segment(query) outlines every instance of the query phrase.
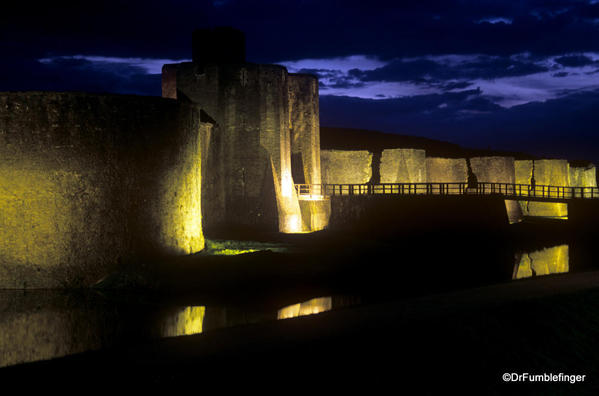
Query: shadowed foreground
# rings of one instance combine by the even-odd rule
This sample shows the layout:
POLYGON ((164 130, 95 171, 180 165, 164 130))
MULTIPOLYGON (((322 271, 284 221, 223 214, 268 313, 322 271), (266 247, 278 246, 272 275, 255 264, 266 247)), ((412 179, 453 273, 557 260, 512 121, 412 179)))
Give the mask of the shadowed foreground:
POLYGON ((481 394, 497 393, 560 394, 596 394, 599 384, 596 374, 599 367, 599 355, 596 340, 599 335, 599 271, 548 277, 406 300, 399 302, 350 308, 307 317, 225 329, 194 336, 179 337, 119 349, 87 353, 47 362, 34 363, 3 369, 0 373, 3 382, 16 381, 21 385, 42 385, 46 388, 86 390, 92 383, 94 388, 119 389, 124 386, 140 389, 163 385, 170 389, 181 388, 200 390, 212 385, 223 391, 258 389, 297 389, 338 391, 362 388, 375 395, 382 391, 427 393, 440 390, 476 390, 481 394), (583 384, 553 383, 504 384, 500 378, 504 372, 587 374, 587 380, 583 384))

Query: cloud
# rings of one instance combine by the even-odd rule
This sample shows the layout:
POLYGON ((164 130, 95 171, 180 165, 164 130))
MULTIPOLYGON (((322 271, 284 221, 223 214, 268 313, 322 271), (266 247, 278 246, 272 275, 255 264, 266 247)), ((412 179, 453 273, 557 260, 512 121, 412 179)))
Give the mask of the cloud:
POLYGON ((263 0, 250 2, 239 1, 181 0, 167 3, 157 0, 132 0, 125 3, 114 0, 86 4, 63 0, 36 4, 35 13, 27 2, 7 2, 0 15, 0 37, 33 50, 38 57, 89 54, 105 56, 178 59, 190 57, 190 34, 194 28, 221 25, 235 26, 247 32, 249 59, 259 62, 347 56, 358 53, 387 60, 402 57, 455 53, 462 54, 480 53, 505 56, 526 51, 536 54, 557 55, 572 52, 599 51, 599 5, 581 1, 558 0, 549 2, 526 0, 515 2, 488 0, 434 0, 392 3, 380 0, 363 1, 347 0, 341 3, 316 0, 294 1, 263 0))
POLYGON ((303 71, 311 70, 316 73, 323 72, 346 72, 354 68, 358 68, 361 70, 372 70, 384 66, 387 62, 381 60, 377 57, 357 54, 340 57, 334 57, 312 58, 293 60, 277 60, 276 63, 286 66, 290 72, 299 73, 303 71))
POLYGON ((554 60, 562 66, 573 67, 577 67, 589 65, 595 63, 592 59, 586 56, 582 55, 569 55, 565 56, 559 57, 554 60))
POLYGON ((473 83, 468 81, 450 81, 442 84, 441 89, 445 91, 458 90, 467 88, 473 85, 473 83))
POLYGON ((402 125, 430 125, 441 120, 455 120, 458 116, 463 117, 468 111, 485 112, 497 111, 503 109, 481 95, 481 91, 476 89, 459 92, 409 96, 399 98, 375 99, 354 98, 339 96, 321 96, 321 124, 332 126, 353 126, 357 128, 370 128, 377 127, 382 130, 402 132, 402 125))
POLYGON ((61 61, 76 60, 82 60, 87 61, 94 65, 97 68, 105 67, 109 69, 114 68, 118 65, 123 65, 128 68, 137 69, 146 73, 147 74, 161 74, 163 65, 171 63, 188 62, 192 59, 166 59, 144 58, 131 58, 111 57, 101 56, 79 55, 73 55, 71 56, 63 56, 42 58, 38 61, 45 64, 60 63, 61 61))
POLYGON ((160 84, 161 76, 157 74, 148 74, 144 67, 120 62, 94 62, 84 59, 59 57, 42 61, 33 61, 27 58, 13 58, 6 62, 0 63, 0 85, 3 90, 36 90, 102 92, 145 95, 160 95, 160 84))
POLYGON ((503 107, 510 107, 534 101, 543 101, 560 97, 581 90, 592 90, 599 87, 599 77, 596 73, 596 65, 599 58, 599 53, 588 52, 572 58, 571 53, 560 56, 535 56, 529 53, 520 53, 509 56, 492 56, 481 54, 447 54, 393 59, 388 61, 364 56, 355 56, 336 59, 300 60, 293 63, 304 67, 298 71, 317 75, 320 79, 320 95, 352 96, 367 99, 395 98, 463 91, 477 87, 489 101, 503 107), (352 60, 359 60, 362 64, 353 65, 352 60), (316 65, 327 65, 327 68, 318 68, 316 65), (315 67, 310 67, 313 61, 315 67))
POLYGON ((527 75, 547 71, 547 66, 531 61, 520 60, 513 57, 477 55, 455 55, 451 58, 445 57, 425 57, 417 59, 396 59, 382 67, 373 70, 365 71, 357 69, 350 70, 349 74, 364 81, 410 81, 431 79, 435 80, 460 79, 494 79, 503 77, 527 75))
POLYGON ((508 108, 497 106, 475 90, 462 93, 373 100, 356 98, 326 96, 321 98, 321 125, 326 126, 335 126, 360 128, 425 137, 449 141, 468 147, 487 148, 526 152, 542 156, 575 159, 587 159, 599 163, 599 137, 596 133, 596 127, 599 123, 599 90, 580 92, 542 102, 533 102, 508 108))
POLYGON ((486 23, 495 24, 499 23, 508 24, 512 24, 513 20, 511 18, 501 17, 486 17, 478 20, 476 23, 486 23))

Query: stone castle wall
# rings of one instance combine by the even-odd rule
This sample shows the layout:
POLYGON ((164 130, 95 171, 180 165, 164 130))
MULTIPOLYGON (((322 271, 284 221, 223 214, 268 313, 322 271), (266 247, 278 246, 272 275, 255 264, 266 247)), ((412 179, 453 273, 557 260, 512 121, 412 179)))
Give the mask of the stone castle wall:
POLYGON ((457 158, 458 159, 450 158, 427 157, 426 160, 427 182, 438 183, 466 183, 468 179, 468 167, 465 159, 457 158))
POLYGON ((321 180, 319 114, 319 101, 318 80, 311 75, 295 74, 288 74, 289 98, 289 122, 291 141, 292 169, 297 161, 298 172, 294 172, 294 181, 298 184, 320 184, 321 180))
MULTIPOLYGON (((569 172, 570 186, 575 187, 597 187, 596 170, 594 165, 590 164, 586 166, 574 166, 570 165, 569 172)), ((589 194, 591 192, 587 189, 583 189, 580 191, 576 191, 574 192, 576 196, 580 196, 589 194)))
POLYGON ((159 98, 68 93, 0 93, 0 206, 0 288, 48 288, 66 286, 89 286, 123 263, 154 259, 161 256, 195 253, 204 247, 201 219, 201 135, 212 127, 200 122, 199 108, 159 98))
MULTIPOLYGON (((279 230, 286 232, 301 228, 301 214, 291 173, 291 138, 289 132, 289 94, 288 75, 285 67, 270 65, 243 64, 206 65, 201 68, 193 63, 183 63, 176 66, 175 82, 178 99, 186 98, 201 107, 218 125, 209 150, 219 152, 208 165, 214 180, 205 186, 205 194, 221 204, 219 210, 207 215, 206 225, 228 225, 233 224, 279 230)), ((165 68, 164 85, 172 84, 172 66, 165 68)))
MULTIPOLYGON (((321 153, 323 184, 365 184, 371 182, 373 172, 380 171, 381 183, 468 183, 468 160, 472 172, 478 182, 501 183, 510 183, 530 185, 534 177, 537 193, 542 194, 542 185, 580 187, 597 187, 596 172, 594 165, 573 167, 565 160, 553 159, 533 160, 515 160, 511 157, 474 157, 467 160, 462 158, 449 158, 427 157, 424 150, 408 149, 384 149, 381 154, 380 169, 374 169, 373 155, 367 151, 331 150, 323 150, 321 153)), ((506 200, 505 205, 510 223, 518 222, 525 216, 558 217, 563 218, 568 216, 568 204, 506 200)))
POLYGON ((496 183, 515 183, 515 161, 513 157, 504 157, 494 156, 492 157, 474 157, 470 159, 472 171, 476 176, 478 181, 496 183))
MULTIPOLYGON (((470 159, 470 163, 473 174, 476 175, 477 181, 495 183, 516 183, 515 168, 515 161, 513 157, 504 157, 494 156, 492 157, 474 157, 470 159)), ((513 200, 505 200, 505 204, 508 217, 510 223, 515 223, 521 221, 523 216, 522 210, 518 202, 513 200)))
POLYGON ((373 154, 368 151, 325 150, 321 150, 322 183, 327 184, 362 184, 367 183, 371 180, 372 174, 372 164, 373 154))
POLYGON ((425 151, 417 149, 388 149, 382 151, 380 169, 381 183, 425 183, 427 179, 427 171, 425 151))
MULTIPOLYGON (((570 186, 569 172, 569 165, 566 160, 552 159, 546 159, 544 160, 521 160, 515 161, 515 165, 516 183, 531 185, 534 177, 535 190, 540 194, 542 191, 542 185, 561 186, 570 186)), ((555 203, 539 202, 519 201, 524 215, 529 216, 552 217, 566 217, 568 214, 568 206, 564 203, 555 203)))

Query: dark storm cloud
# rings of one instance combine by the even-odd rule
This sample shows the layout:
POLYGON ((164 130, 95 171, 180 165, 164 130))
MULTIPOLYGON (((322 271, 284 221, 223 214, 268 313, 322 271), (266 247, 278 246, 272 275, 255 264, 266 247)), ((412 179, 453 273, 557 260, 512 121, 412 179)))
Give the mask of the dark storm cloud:
POLYGON ((93 62, 77 59, 58 59, 46 62, 42 62, 25 58, 13 59, 0 63, 0 85, 3 90, 35 90, 68 91, 105 92, 128 94, 155 95, 160 95, 160 75, 149 75, 143 69, 124 64, 117 64, 105 62, 93 62))
POLYGON ((444 91, 448 91, 458 89, 464 89, 474 84, 471 82, 464 81, 458 82, 453 82, 449 82, 443 83, 441 87, 444 91))
POLYGON ((402 132, 402 128, 396 129, 399 125, 433 125, 441 121, 455 120, 457 114, 488 112, 501 110, 502 107, 481 96, 481 90, 476 89, 464 91, 440 94, 420 95, 407 97, 377 100, 335 96, 321 96, 321 124, 331 126, 348 126, 353 125, 357 128, 373 128, 394 132, 402 132), (366 120, 363 114, 370 114, 366 120))
POLYGON ((335 78, 329 80, 327 84, 322 87, 325 88, 338 88, 347 89, 364 87, 364 82, 358 81, 353 80, 355 79, 347 78, 335 78))
POLYGON ((595 21, 599 18, 599 5, 581 1, 543 1, 533 0, 514 2, 490 0, 430 0, 400 3, 372 0, 367 2, 355 0, 338 1, 308 0, 295 2, 270 0, 252 1, 231 0, 227 1, 188 0, 166 1, 148 0, 84 2, 58 0, 32 5, 27 2, 6 2, 0 15, 0 38, 19 46, 26 47, 39 56, 84 54, 137 57, 190 58, 190 32, 197 27, 216 25, 231 25, 247 32, 249 59, 261 62, 342 56, 357 54, 374 55, 384 59, 432 54, 479 53, 501 55, 524 52, 558 55, 571 52, 599 51, 599 30, 595 21), (479 23, 485 19, 502 18, 513 23, 479 23))
POLYGON ((570 67, 577 67, 589 65, 595 63, 592 59, 586 56, 582 55, 567 55, 569 56, 564 56, 556 58, 555 61, 563 66, 570 67))
POLYGON ((434 60, 422 59, 405 61, 401 59, 393 61, 383 67, 365 72, 357 69, 350 70, 350 75, 363 81, 417 81, 421 79, 445 80, 450 79, 491 79, 527 75, 547 71, 546 67, 530 62, 515 60, 508 57, 497 57, 479 56, 473 59, 465 58, 452 66, 434 60))
POLYGON ((299 70, 298 69, 297 73, 304 74, 308 74, 316 76, 319 78, 337 78, 341 76, 342 76, 342 72, 340 70, 322 69, 309 69, 303 68, 299 70))
POLYGON ((321 97, 321 124, 325 126, 336 126, 360 128, 435 138, 454 142, 465 146, 527 152, 542 156, 551 156, 572 159, 587 159, 599 163, 599 137, 596 132, 596 127, 599 123, 599 90, 579 92, 563 97, 542 102, 534 102, 509 108, 503 108, 494 104, 487 98, 474 91, 440 95, 425 95, 395 99, 384 99, 374 100, 328 96, 321 97), (364 119, 364 112, 372 116, 364 119))

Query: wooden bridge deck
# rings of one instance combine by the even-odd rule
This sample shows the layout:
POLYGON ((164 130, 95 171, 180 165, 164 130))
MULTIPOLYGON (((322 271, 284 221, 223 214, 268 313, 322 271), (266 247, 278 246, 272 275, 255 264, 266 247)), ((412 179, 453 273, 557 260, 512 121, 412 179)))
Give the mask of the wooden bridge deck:
POLYGON ((584 199, 599 199, 599 187, 576 187, 503 183, 478 182, 474 186, 467 183, 392 183, 370 184, 295 184, 296 191, 300 200, 312 200, 321 199, 332 196, 375 195, 429 196, 457 196, 461 195, 476 196, 500 196, 505 199, 512 200, 551 202, 559 202, 566 203, 573 200, 584 199))

